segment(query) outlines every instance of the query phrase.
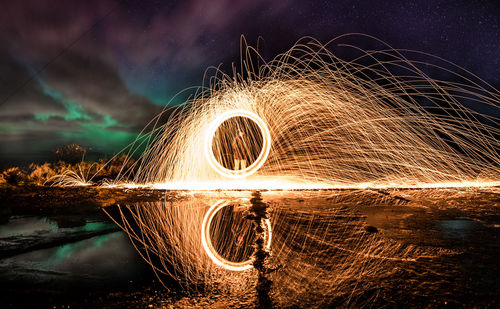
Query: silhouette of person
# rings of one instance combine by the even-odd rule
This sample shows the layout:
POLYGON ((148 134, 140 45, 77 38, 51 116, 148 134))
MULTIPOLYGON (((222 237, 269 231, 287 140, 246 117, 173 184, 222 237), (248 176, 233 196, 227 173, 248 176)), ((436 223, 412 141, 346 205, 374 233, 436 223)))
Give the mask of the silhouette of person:
POLYGON ((247 154, 246 156, 247 147, 245 139, 245 135, 242 130, 238 130, 238 133, 235 139, 233 140, 232 144, 234 160, 234 170, 242 170, 246 168, 247 164, 247 154))

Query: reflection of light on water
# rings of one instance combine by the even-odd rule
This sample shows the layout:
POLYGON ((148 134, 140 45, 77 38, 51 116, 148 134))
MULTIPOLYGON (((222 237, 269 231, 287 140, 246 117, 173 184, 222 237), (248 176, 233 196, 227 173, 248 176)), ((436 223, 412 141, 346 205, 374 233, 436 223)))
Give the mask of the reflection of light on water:
POLYGON ((37 250, 0 260, 0 270, 4 276, 16 278, 20 277, 33 278, 37 280, 52 282, 55 275, 58 280, 64 280, 61 275, 82 277, 84 280, 100 278, 100 280, 109 280, 113 279, 131 277, 142 268, 136 251, 130 244, 128 237, 122 232, 114 232, 71 243, 66 244, 52 248, 37 250))
POLYGON ((36 233, 51 231, 57 230, 57 224, 46 217, 11 217, 7 224, 0 225, 0 238, 35 234, 36 233))
POLYGON ((12 217, 7 224, 0 225, 0 242, 8 252, 12 252, 13 256, 2 259, 0 265, 1 269, 12 268, 13 273, 22 272, 33 272, 32 276, 37 276, 41 272, 49 272, 75 274, 96 272, 107 263, 102 257, 114 255, 110 250, 120 250, 120 247, 127 246, 129 247, 128 254, 136 252, 128 246, 128 241, 121 232, 108 233, 117 229, 115 225, 109 222, 91 220, 79 215, 77 216, 39 217, 12 217), (83 222, 82 226, 58 228, 57 220, 77 220, 77 223, 83 222), (107 233, 103 235, 91 237, 97 233, 107 233), (35 249, 41 246, 48 249, 35 249), (60 245, 66 241, 72 242, 60 245), (30 249, 34 250, 25 252, 30 249))
MULTIPOLYGON (((211 206, 203 218, 201 230, 201 243, 206 253, 215 264, 223 267, 228 270, 235 271, 244 271, 252 268, 253 258, 243 261, 233 261, 225 259, 216 249, 213 243, 211 234, 212 222, 217 213, 222 209, 230 205, 229 201, 220 200, 211 206)), ((262 226, 265 232, 265 246, 266 250, 270 250, 272 239, 272 229, 270 220, 266 218, 262 226)), ((226 230, 220 222, 216 223, 214 229, 225 231, 226 230)), ((219 238, 226 236, 227 235, 219 235, 219 238)), ((249 221, 243 223, 248 223, 249 221)))
POLYGON ((55 252, 51 254, 51 256, 45 260, 43 264, 48 267, 54 267, 58 268, 60 265, 68 262, 73 263, 72 258, 78 263, 82 260, 82 256, 86 256, 90 252, 95 251, 99 251, 105 245, 109 245, 109 242, 115 241, 122 236, 119 232, 115 232, 110 234, 102 235, 91 238, 90 239, 74 243, 69 243, 61 246, 57 248, 55 252))
POLYGON ((473 230, 477 227, 481 225, 480 223, 470 220, 464 219, 457 219, 453 220, 445 220, 438 222, 438 226, 440 230, 443 234, 444 238, 451 239, 464 239, 470 237, 473 230))
POLYGON ((86 221, 83 226, 73 227, 67 227, 59 228, 56 221, 48 217, 11 217, 7 224, 0 225, 0 238, 23 236, 27 236, 39 234, 53 234, 84 231, 89 232, 112 228, 114 225, 108 222, 90 221, 86 221))
MULTIPOLYGON (((340 192, 297 192, 287 191, 266 193, 265 197, 270 202, 270 222, 272 233, 270 267, 281 265, 285 266, 273 275, 273 288, 285 304, 301 300, 296 295, 306 293, 308 298, 317 297, 321 298, 325 295, 361 294, 368 285, 363 281, 393 269, 396 263, 410 263, 422 256, 430 257, 431 253, 425 252, 420 248, 381 238, 376 234, 367 233, 364 228, 363 217, 359 215, 354 207, 336 207, 337 203, 341 204, 353 200, 351 206, 362 198, 365 191, 355 190, 344 194, 340 192), (309 198, 317 201, 310 205, 309 198)), ((128 207, 120 207, 121 218, 124 222, 119 222, 128 233, 138 248, 145 248, 147 253, 141 256, 159 273, 165 273, 185 284, 188 291, 191 283, 202 284, 209 291, 213 289, 234 292, 242 289, 247 294, 257 273, 251 269, 244 272, 235 272, 225 263, 214 262, 207 253, 203 241, 203 222, 211 206, 220 199, 215 192, 205 192, 193 197, 186 195, 184 199, 144 203, 128 207), (148 237, 142 237, 147 233, 148 237)), ((225 201, 237 207, 238 203, 230 194, 221 192, 219 195, 226 197, 225 201)), ((226 250, 224 259, 230 261, 236 260, 229 254, 236 251, 226 250)), ((211 230, 224 230, 223 226, 212 225, 211 230)), ((244 192, 233 192, 239 196, 244 192)))

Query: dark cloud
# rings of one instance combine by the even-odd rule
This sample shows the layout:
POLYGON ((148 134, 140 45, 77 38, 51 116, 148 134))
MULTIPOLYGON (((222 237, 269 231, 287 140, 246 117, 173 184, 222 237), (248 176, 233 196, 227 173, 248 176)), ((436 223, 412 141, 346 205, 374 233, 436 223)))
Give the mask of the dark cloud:
POLYGON ((95 115, 108 116, 118 124, 130 128, 131 132, 136 132, 145 126, 145 124, 161 111, 161 107, 153 104, 145 97, 132 94, 126 86, 117 71, 112 65, 97 57, 90 57, 86 55, 74 52, 69 52, 62 57, 49 69, 44 72, 43 77, 51 87, 58 90, 64 97, 69 98, 82 107, 83 111, 89 115, 95 115))
POLYGON ((0 119, 14 119, 19 116, 19 120, 36 113, 63 113, 65 110, 63 106, 44 92, 38 80, 36 79, 26 84, 26 81, 30 80, 32 75, 28 70, 26 66, 16 59, 4 48, 0 48, 0 119))

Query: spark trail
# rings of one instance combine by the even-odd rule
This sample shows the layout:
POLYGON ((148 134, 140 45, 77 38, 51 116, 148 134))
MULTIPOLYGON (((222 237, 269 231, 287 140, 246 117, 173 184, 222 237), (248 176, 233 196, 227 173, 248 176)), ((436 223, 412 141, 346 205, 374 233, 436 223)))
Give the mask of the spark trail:
POLYGON ((148 141, 148 146, 134 170, 133 185, 146 185, 168 189, 265 189, 322 188, 491 186, 499 184, 500 159, 499 152, 499 92, 469 72, 440 59, 423 53, 395 50, 384 44, 382 49, 364 51, 352 46, 345 46, 360 55, 349 60, 342 60, 329 50, 328 46, 341 43, 347 37, 339 37, 325 46, 310 38, 301 39, 288 51, 256 69, 252 62, 260 56, 249 46, 242 61, 243 73, 230 76, 219 71, 209 79, 209 84, 170 115, 169 119, 136 144, 148 141), (257 158, 244 173, 224 167, 229 135, 242 128, 247 129, 247 152, 257 158), (450 82, 430 78, 426 72, 430 69, 453 76, 450 82), (256 123, 258 128, 251 131, 243 121, 256 123), (423 57, 434 62, 423 62, 423 57))

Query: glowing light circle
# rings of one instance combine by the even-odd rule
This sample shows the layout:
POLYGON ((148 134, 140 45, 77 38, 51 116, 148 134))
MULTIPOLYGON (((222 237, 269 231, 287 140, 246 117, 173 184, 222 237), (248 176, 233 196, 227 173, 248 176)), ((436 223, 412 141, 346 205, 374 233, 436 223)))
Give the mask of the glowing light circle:
MULTIPOLYGON (((228 205, 230 201, 219 200, 218 202, 211 206, 205 215, 203 220, 202 227, 201 235, 202 245, 207 254, 212 261, 217 265, 225 268, 232 271, 244 271, 249 269, 253 267, 253 259, 248 260, 240 262, 235 262, 229 261, 220 256, 217 252, 213 246, 210 235, 210 226, 215 214, 228 205)), ((271 224, 269 219, 265 219, 264 222, 265 244, 266 249, 270 249, 271 243, 272 233, 271 228, 271 224)))
POLYGON ((271 146, 271 137, 269 129, 263 119, 256 114, 250 111, 241 109, 237 109, 235 110, 231 110, 221 114, 211 123, 207 130, 207 134, 205 140, 205 154, 209 164, 217 173, 225 177, 232 178, 243 178, 251 175, 261 168, 267 159, 271 146), (226 168, 216 160, 212 149, 213 139, 217 129, 223 122, 234 117, 244 117, 249 119, 256 123, 261 131, 263 138, 262 150, 256 160, 246 168, 242 170, 232 170, 226 168))

